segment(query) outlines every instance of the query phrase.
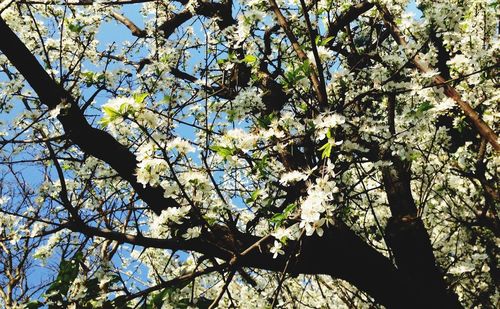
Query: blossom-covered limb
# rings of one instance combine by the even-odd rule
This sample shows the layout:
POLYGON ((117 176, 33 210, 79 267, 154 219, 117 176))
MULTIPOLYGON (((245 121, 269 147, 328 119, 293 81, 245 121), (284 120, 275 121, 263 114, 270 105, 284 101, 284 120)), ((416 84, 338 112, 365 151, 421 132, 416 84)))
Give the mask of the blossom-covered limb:
MULTIPOLYGON (((480 135, 486 139, 493 147, 495 151, 500 152, 500 145, 498 141, 498 137, 494 131, 483 121, 479 115, 470 105, 470 104, 464 101, 456 89, 448 83, 441 75, 438 74, 432 77, 435 86, 443 88, 445 94, 453 100, 461 109, 476 129, 480 135)), ((404 47, 407 45, 406 41, 402 35, 397 25, 394 21, 394 18, 386 8, 380 5, 377 5, 378 9, 381 11, 393 37, 398 44, 404 47)), ((429 65, 422 61, 418 55, 414 55, 411 59, 416 68, 423 73, 427 73, 432 70, 429 65)))
POLYGON ((164 197, 163 189, 158 187, 144 186, 137 182, 135 174, 137 162, 136 157, 127 148, 116 141, 109 133, 92 127, 88 122, 72 96, 53 80, 41 66, 33 55, 7 25, 4 20, 0 18, 0 49, 25 78, 39 96, 41 102, 53 110, 62 102, 71 106, 57 116, 65 130, 67 137, 84 151, 107 163, 118 172, 121 177, 127 180, 148 205, 157 213, 169 207, 177 207, 178 203, 174 199, 164 197))

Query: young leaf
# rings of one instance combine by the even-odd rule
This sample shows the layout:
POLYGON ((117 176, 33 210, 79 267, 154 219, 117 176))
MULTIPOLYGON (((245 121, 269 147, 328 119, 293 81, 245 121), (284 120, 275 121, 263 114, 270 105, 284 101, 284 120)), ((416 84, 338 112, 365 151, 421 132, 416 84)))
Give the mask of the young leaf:
POLYGON ((83 260, 83 255, 81 251, 77 251, 71 260, 61 260, 59 267, 59 272, 57 276, 55 281, 50 285, 45 294, 47 295, 47 299, 55 303, 64 301, 64 298, 67 294, 71 285, 78 275, 80 262, 83 260))
POLYGON ((256 56, 252 55, 246 55, 244 59, 243 58, 243 62, 250 63, 248 64, 256 62, 258 58, 256 56))
POLYGON ((214 151, 223 158, 226 159, 227 156, 230 156, 234 154, 235 150, 235 149, 230 148, 221 146, 210 146, 209 148, 213 151, 214 151))
POLYGON ((86 25, 79 24, 81 23, 78 23, 74 24, 68 24, 68 29, 72 32, 78 33, 77 34, 81 32, 85 26, 86 25))
POLYGON ((149 94, 147 93, 135 93, 133 96, 135 102, 141 104, 149 94))
POLYGON ((326 39, 322 40, 320 45, 322 46, 326 46, 328 43, 334 39, 333 35, 332 37, 324 38, 326 39))
POLYGON ((317 35, 315 39, 315 43, 317 46, 321 44, 321 36, 319 35, 317 35))
POLYGON ((317 150, 322 150, 322 159, 330 157, 331 152, 333 145, 329 142, 328 142, 325 144, 320 148, 317 150))

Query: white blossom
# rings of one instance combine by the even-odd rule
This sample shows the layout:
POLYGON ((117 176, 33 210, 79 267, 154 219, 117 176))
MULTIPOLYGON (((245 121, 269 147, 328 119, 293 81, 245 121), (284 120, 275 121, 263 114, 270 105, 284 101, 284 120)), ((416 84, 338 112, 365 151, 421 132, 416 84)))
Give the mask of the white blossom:
POLYGON ((273 247, 271 247, 270 251, 273 255, 274 260, 276 258, 277 258, 278 255, 284 255, 285 253, 283 249, 283 245, 281 242, 277 241, 275 241, 273 247))

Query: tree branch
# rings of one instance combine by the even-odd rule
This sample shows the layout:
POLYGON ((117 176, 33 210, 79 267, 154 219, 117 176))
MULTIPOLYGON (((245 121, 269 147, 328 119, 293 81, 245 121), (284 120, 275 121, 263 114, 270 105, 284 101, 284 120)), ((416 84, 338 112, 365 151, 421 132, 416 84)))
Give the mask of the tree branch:
POLYGON ((179 27, 185 22, 192 18, 195 12, 197 14, 209 18, 218 17, 219 19, 217 22, 220 28, 223 29, 235 24, 236 22, 232 16, 231 5, 231 1, 224 3, 208 2, 201 0, 197 0, 194 9, 194 13, 189 9, 185 9, 179 13, 174 15, 157 28, 164 32, 164 36, 167 38, 179 27))
POLYGON ((145 30, 141 29, 130 20, 126 17, 119 13, 115 11, 113 11, 109 14, 119 22, 126 26, 131 32, 133 36, 135 36, 139 38, 145 38, 147 34, 145 30))
POLYGON ((348 25, 356 19, 361 15, 369 10, 374 7, 374 3, 366 1, 351 6, 348 10, 343 13, 337 18, 336 18, 334 22, 330 23, 328 27, 328 36, 330 37, 337 36, 338 32, 348 25))
MULTIPOLYGON (((327 229, 322 237, 314 236, 304 238, 299 247, 299 253, 287 268, 287 273, 294 275, 301 274, 323 274, 346 280, 354 285, 370 294, 378 302, 390 308, 423 308, 412 282, 401 275, 388 259, 367 244, 350 230, 346 225, 339 221, 327 229)), ((288 254, 280 255, 275 260, 269 250, 244 250, 253 247, 256 242, 267 249, 272 238, 260 243, 261 237, 240 233, 234 240, 229 240, 227 236, 232 233, 223 228, 217 231, 206 240, 198 238, 187 240, 150 238, 140 235, 136 236, 79 224, 71 222, 66 225, 70 230, 83 233, 88 236, 96 236, 138 246, 153 248, 196 251, 208 256, 219 258, 229 262, 235 258, 230 251, 246 252, 238 257, 234 268, 248 267, 280 272, 285 268, 288 254)), ((287 248, 295 248, 295 242, 291 240, 287 248)))

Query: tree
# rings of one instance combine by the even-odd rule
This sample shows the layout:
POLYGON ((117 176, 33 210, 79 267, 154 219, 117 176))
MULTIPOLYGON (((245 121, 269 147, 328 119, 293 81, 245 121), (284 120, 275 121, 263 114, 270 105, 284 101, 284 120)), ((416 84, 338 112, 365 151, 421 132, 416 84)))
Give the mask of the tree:
POLYGON ((166 1, 140 0, 94 1, 4 0, 0 6, 0 66, 2 189, 0 196, 0 305, 9 308, 136 308, 206 308, 348 308, 369 307, 406 308, 492 308, 498 305, 498 176, 500 169, 498 136, 498 1, 446 0, 412 2, 401 0, 355 1, 336 0, 166 1))

